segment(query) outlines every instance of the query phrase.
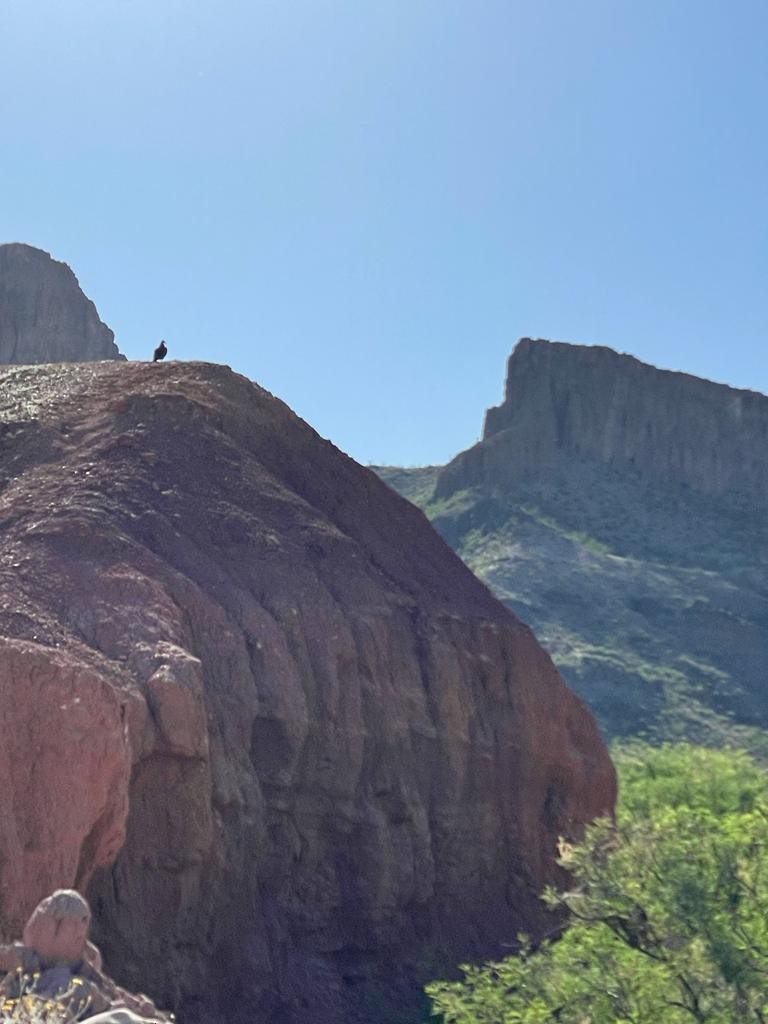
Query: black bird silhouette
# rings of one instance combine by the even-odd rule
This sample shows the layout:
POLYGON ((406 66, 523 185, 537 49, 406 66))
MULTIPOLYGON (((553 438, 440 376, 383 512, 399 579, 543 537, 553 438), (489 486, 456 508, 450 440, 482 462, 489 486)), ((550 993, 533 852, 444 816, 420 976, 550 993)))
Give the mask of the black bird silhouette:
POLYGON ((153 362, 161 361, 166 356, 167 352, 167 347, 165 341, 162 339, 160 344, 154 351, 153 362))

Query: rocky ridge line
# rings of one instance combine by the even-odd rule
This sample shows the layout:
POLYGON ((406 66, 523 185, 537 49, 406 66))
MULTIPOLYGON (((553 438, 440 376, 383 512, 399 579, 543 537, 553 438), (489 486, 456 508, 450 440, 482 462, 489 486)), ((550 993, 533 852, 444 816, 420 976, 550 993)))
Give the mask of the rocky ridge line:
POLYGON ((453 459, 438 476, 435 495, 441 499, 468 487, 484 487, 496 493, 512 493, 518 485, 547 474, 578 475, 583 464, 628 474, 643 483, 690 488, 704 495, 729 498, 735 494, 760 503, 768 496, 768 397, 672 371, 661 370, 604 347, 575 345, 523 338, 509 358, 504 403, 487 411, 482 441, 453 459))

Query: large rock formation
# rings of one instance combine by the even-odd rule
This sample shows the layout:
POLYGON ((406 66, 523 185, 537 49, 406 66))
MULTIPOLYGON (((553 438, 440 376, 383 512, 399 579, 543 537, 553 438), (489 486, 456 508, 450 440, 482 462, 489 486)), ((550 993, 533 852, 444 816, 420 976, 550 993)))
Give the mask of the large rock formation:
POLYGON ((25 244, 0 244, 0 363, 33 364, 56 362, 79 362, 122 359, 114 340, 114 334, 100 319, 93 302, 84 295, 72 270, 64 263, 54 260, 48 253, 25 244))
POLYGON ((440 475, 435 493, 442 498, 462 488, 479 485, 507 491, 529 477, 568 469, 586 460, 614 470, 627 471, 646 483, 689 487, 705 495, 726 496, 736 492, 762 503, 768 495, 768 396, 739 390, 681 373, 664 371, 603 347, 579 346, 522 338, 509 359, 504 403, 487 411, 482 441, 453 460, 440 475))
POLYGON ((5 719, 0 814, 0 878, 3 930, 11 938, 36 902, 56 885, 88 891, 107 968, 123 984, 178 1010, 184 1023, 378 1021, 398 1003, 411 1010, 416 984, 463 956, 502 953, 521 927, 535 934, 545 925, 536 893, 555 876, 555 839, 612 806, 613 769, 589 713, 564 684, 529 630, 499 604, 430 528, 422 514, 312 431, 280 402, 227 369, 201 364, 102 364, 9 369, 0 375, 0 686, 5 719))
POLYGON ((441 468, 379 471, 391 484, 423 506, 441 533, 508 606, 530 623, 569 682, 589 701, 609 735, 642 734, 657 740, 685 737, 703 743, 742 743, 768 756, 768 694, 764 682, 768 649, 768 521, 763 513, 768 487, 768 397, 677 373, 662 371, 608 349, 522 339, 509 360, 505 401, 487 413, 483 440, 441 468))

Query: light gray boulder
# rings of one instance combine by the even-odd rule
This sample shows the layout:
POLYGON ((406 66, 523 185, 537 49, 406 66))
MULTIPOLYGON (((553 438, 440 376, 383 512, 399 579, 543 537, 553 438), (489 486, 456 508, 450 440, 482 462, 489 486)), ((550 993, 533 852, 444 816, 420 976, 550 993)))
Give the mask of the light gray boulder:
POLYGON ((75 890, 58 890, 39 903, 26 924, 23 934, 23 944, 37 954, 42 964, 73 966, 80 964, 85 958, 91 919, 90 908, 85 899, 75 890))

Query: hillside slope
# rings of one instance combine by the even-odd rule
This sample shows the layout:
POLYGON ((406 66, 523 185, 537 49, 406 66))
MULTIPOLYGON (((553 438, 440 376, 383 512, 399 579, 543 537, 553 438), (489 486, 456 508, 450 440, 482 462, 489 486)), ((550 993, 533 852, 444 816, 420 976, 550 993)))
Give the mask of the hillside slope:
POLYGON ((3 930, 11 935, 42 893, 70 884, 85 889, 95 912, 97 940, 116 979, 178 1009, 183 1024, 390 1021, 398 1008, 411 1020, 417 983, 461 957, 500 952, 521 927, 535 932, 544 925, 535 894, 555 873, 555 839, 613 804, 614 773, 590 715, 563 683, 530 632, 479 583, 415 509, 310 429, 273 396, 222 367, 200 364, 101 363, 8 369, 0 375, 0 670, 5 741, 0 758, 0 876, 3 930))
POLYGON ((510 358, 505 402, 488 412, 483 440, 441 469, 410 470, 378 469, 383 477, 423 507, 441 533, 505 603, 530 624, 569 682, 587 699, 609 736, 642 734, 654 739, 685 737, 701 742, 739 742, 768 753, 764 731, 768 726, 768 518, 765 514, 765 487, 768 476, 768 397, 661 370, 608 350, 523 339, 510 358))

